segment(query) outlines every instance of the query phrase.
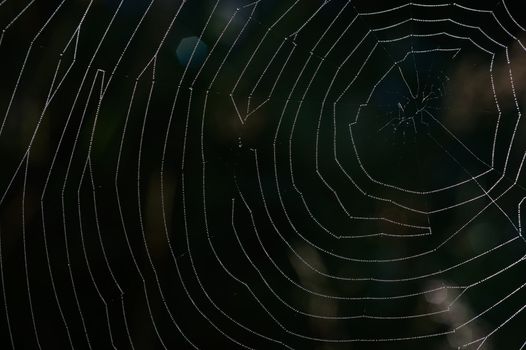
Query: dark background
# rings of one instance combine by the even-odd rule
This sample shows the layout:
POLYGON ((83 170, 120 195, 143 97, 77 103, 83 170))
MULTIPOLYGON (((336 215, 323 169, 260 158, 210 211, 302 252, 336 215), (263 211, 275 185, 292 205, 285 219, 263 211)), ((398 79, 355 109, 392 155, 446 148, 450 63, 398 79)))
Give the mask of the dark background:
POLYGON ((524 345, 524 305, 525 245, 519 229, 519 204, 526 194, 521 162, 526 148, 526 127, 520 116, 526 101, 526 53, 514 37, 526 44, 520 0, 505 2, 517 23, 509 17, 501 0, 435 7, 409 5, 389 12, 363 15, 404 4, 400 1, 331 1, 321 8, 322 1, 145 1, 0 1, 0 112, 0 234, 2 302, 0 328, 0 348, 112 348, 159 349, 206 348, 391 349, 455 348, 489 335, 483 348, 510 349, 524 345), (462 5, 484 11, 463 10, 462 5))

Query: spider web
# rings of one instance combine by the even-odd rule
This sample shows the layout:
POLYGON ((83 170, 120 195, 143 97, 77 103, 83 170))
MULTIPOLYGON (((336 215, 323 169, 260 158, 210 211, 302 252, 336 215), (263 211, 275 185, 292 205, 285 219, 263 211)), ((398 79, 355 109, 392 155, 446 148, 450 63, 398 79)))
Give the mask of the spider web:
POLYGON ((526 130, 522 115, 526 96, 526 35, 519 1, 459 2, 238 0, 198 1, 20 1, 0 0, 0 90, 0 276, 3 305, 0 325, 2 348, 110 348, 155 349, 192 348, 309 349, 412 348, 525 349, 525 248, 524 227, 526 130))

